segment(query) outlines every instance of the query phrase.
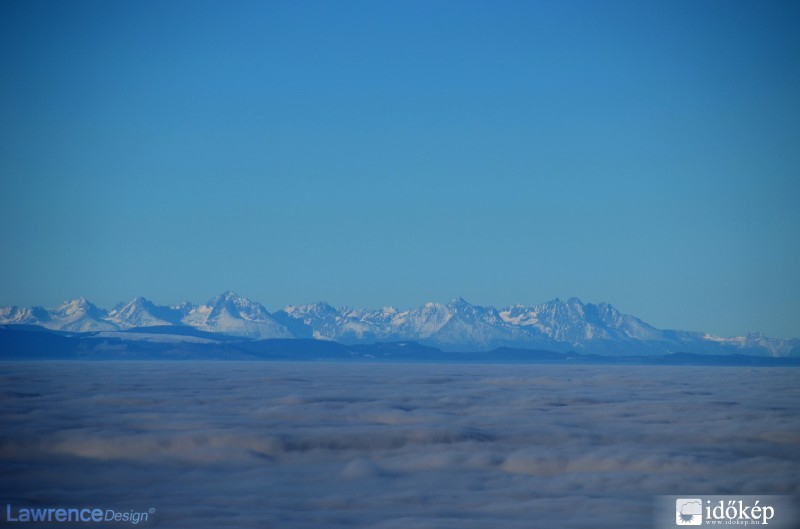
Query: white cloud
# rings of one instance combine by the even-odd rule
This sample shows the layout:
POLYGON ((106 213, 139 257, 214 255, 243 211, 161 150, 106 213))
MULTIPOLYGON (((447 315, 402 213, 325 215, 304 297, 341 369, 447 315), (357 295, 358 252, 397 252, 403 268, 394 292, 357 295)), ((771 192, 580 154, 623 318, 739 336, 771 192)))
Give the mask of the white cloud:
POLYGON ((0 495, 30 501, 156 507, 160 527, 279 527, 470 528, 493 527, 579 527, 651 525, 650 508, 654 495, 692 491, 696 494, 797 494, 800 459, 795 453, 800 430, 795 370, 733 368, 544 366, 432 366, 375 364, 188 363, 32 363, 4 364, 2 379, 3 435, 0 439, 0 462, 7 471, 0 480, 0 495))

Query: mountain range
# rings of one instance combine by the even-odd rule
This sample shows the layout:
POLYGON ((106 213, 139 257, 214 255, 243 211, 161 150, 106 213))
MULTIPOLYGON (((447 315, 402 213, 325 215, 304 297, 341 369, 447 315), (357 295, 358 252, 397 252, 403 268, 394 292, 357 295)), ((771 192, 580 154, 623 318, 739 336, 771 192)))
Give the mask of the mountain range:
POLYGON ((140 296, 105 311, 82 297, 50 309, 40 307, 22 308, 14 306, 0 308, 0 325, 17 328, 42 328, 71 333, 89 333, 116 338, 184 341, 239 338, 251 340, 288 339, 314 339, 352 345, 359 344, 409 342, 453 352, 483 352, 501 348, 529 349, 617 356, 680 353, 709 354, 740 354, 770 357, 800 356, 800 339, 772 339, 757 332, 734 338, 717 337, 707 333, 657 329, 637 318, 620 312, 608 303, 584 303, 575 297, 565 300, 556 299, 537 305, 516 305, 500 308, 476 306, 459 297, 446 304, 428 303, 420 307, 402 311, 392 307, 377 309, 356 309, 332 306, 324 302, 307 305, 291 305, 271 314, 261 304, 227 291, 200 305, 189 303, 161 307, 140 296))

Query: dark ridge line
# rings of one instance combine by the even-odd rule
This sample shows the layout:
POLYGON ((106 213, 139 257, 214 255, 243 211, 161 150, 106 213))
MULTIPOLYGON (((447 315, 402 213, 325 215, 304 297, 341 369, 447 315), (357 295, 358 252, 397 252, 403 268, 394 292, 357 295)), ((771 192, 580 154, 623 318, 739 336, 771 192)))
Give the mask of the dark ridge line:
MULTIPOLYGON (((410 341, 348 345, 332 341, 299 338, 254 340, 196 330, 178 335, 213 339, 204 343, 127 340, 122 337, 99 336, 97 332, 71 333, 51 330, 36 326, 2 325, 0 329, 0 360, 233 360, 373 362, 511 364, 652 365, 743 366, 800 366, 800 357, 762 357, 739 354, 713 355, 682 352, 650 355, 603 355, 572 352, 563 353, 548 350, 503 347, 484 352, 452 352, 410 341)), ((148 333, 148 328, 131 334, 148 333)), ((164 334, 163 328, 150 334, 164 334)))

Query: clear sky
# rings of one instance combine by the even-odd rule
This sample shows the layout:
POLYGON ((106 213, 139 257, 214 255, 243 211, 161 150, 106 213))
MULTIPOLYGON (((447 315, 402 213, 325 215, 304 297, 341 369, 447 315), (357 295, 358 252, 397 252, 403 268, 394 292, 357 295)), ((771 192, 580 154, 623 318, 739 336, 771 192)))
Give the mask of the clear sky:
POLYGON ((374 1, 358 2, 218 1, 4 1, 0 2, 0 305, 52 306, 81 294, 104 308, 141 294, 155 302, 204 301, 229 287, 275 311, 285 305, 325 300, 336 305, 409 307, 459 296, 479 305, 533 304, 574 295, 588 302, 606 301, 660 328, 704 330, 727 336, 758 330, 777 337, 800 337, 800 14, 798 2, 758 1, 374 1))

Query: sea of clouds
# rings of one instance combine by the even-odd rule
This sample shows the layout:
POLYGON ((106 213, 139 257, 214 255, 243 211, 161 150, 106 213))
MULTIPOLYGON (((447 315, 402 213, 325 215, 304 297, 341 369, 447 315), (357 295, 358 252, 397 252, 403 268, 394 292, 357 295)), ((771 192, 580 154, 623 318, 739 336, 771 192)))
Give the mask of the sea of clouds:
POLYGON ((265 362, 3 362, 0 378, 0 504, 88 507, 155 512, 141 527, 196 528, 495 528, 651 527, 655 495, 752 494, 800 494, 800 370, 787 368, 624 366, 523 366, 275 363, 265 362))

